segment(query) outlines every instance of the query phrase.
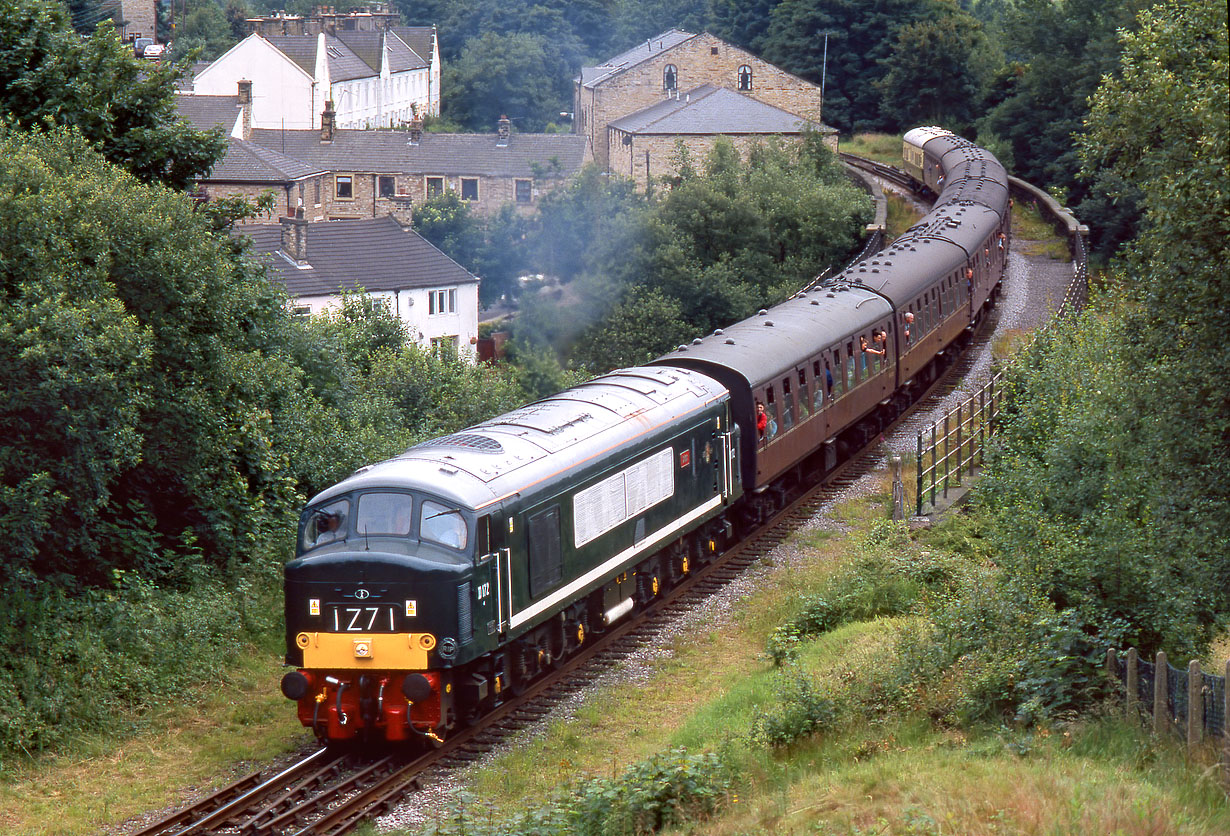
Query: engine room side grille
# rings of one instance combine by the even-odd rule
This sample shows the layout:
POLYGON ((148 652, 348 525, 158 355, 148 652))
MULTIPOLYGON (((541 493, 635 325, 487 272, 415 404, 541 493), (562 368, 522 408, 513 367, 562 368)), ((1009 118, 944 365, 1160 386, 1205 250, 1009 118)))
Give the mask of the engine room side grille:
POLYGON ((459 640, 462 645, 471 643, 473 635, 471 607, 471 584, 467 581, 458 586, 458 618, 459 640))

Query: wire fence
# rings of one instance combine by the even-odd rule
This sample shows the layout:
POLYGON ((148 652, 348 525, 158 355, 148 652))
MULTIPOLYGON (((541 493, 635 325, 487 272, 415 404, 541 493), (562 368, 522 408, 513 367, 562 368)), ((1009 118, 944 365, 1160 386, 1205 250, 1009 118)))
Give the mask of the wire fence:
POLYGON ((1189 751, 1213 738, 1221 737, 1221 760, 1226 780, 1230 783, 1230 737, 1227 733, 1226 719, 1230 712, 1226 683, 1230 676, 1230 660, 1226 664, 1225 676, 1220 676, 1202 671, 1198 662, 1192 661, 1185 670, 1170 665, 1164 652, 1158 652, 1154 661, 1140 659, 1134 647, 1121 656, 1113 649, 1107 650, 1106 673, 1113 686, 1124 701, 1128 716, 1151 717, 1153 731, 1159 736, 1177 734, 1184 738, 1189 751))
MULTIPOLYGON (((986 443, 993 434, 1002 400, 1004 371, 994 373, 989 381, 935 422, 918 433, 916 455, 916 515, 923 515, 925 507, 937 508, 940 499, 947 500, 950 489, 958 487, 981 466, 986 443)), ((1079 224, 1071 212, 1044 192, 1015 178, 1010 178, 1014 198, 1033 204, 1045 220, 1066 237, 1072 257, 1073 275, 1054 317, 1034 333, 1025 350, 1059 321, 1081 309, 1088 299, 1088 271, 1087 228, 1079 224)))

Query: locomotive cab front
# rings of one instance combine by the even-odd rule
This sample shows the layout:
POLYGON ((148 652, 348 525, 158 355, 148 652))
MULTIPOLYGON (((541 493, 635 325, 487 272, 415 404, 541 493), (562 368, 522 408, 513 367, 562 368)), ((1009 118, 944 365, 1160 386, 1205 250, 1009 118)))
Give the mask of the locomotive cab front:
POLYGON ((357 736, 401 741, 416 736, 437 738, 451 723, 453 689, 449 670, 473 635, 471 590, 479 528, 474 512, 442 498, 411 490, 376 488, 329 495, 310 504, 300 517, 296 558, 285 566, 286 663, 298 669, 283 677, 282 693, 297 703, 300 720, 321 738, 336 742, 357 736))

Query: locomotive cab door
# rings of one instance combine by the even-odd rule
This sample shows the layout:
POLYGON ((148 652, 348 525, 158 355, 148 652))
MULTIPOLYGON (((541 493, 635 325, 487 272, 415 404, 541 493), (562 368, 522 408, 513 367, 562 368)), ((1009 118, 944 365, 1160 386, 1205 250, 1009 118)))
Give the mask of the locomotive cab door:
POLYGON ((496 511, 479 519, 480 549, 476 558, 475 568, 474 621, 478 633, 485 634, 487 643, 493 643, 508 630, 511 611, 511 554, 509 530, 515 525, 513 516, 496 511))

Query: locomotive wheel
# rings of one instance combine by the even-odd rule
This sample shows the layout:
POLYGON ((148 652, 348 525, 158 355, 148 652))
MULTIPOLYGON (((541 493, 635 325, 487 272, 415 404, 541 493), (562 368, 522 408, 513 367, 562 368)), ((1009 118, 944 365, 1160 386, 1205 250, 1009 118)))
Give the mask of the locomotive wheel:
POLYGON ((636 596, 639 604, 646 605, 659 595, 662 588, 661 573, 656 562, 636 574, 636 596))

